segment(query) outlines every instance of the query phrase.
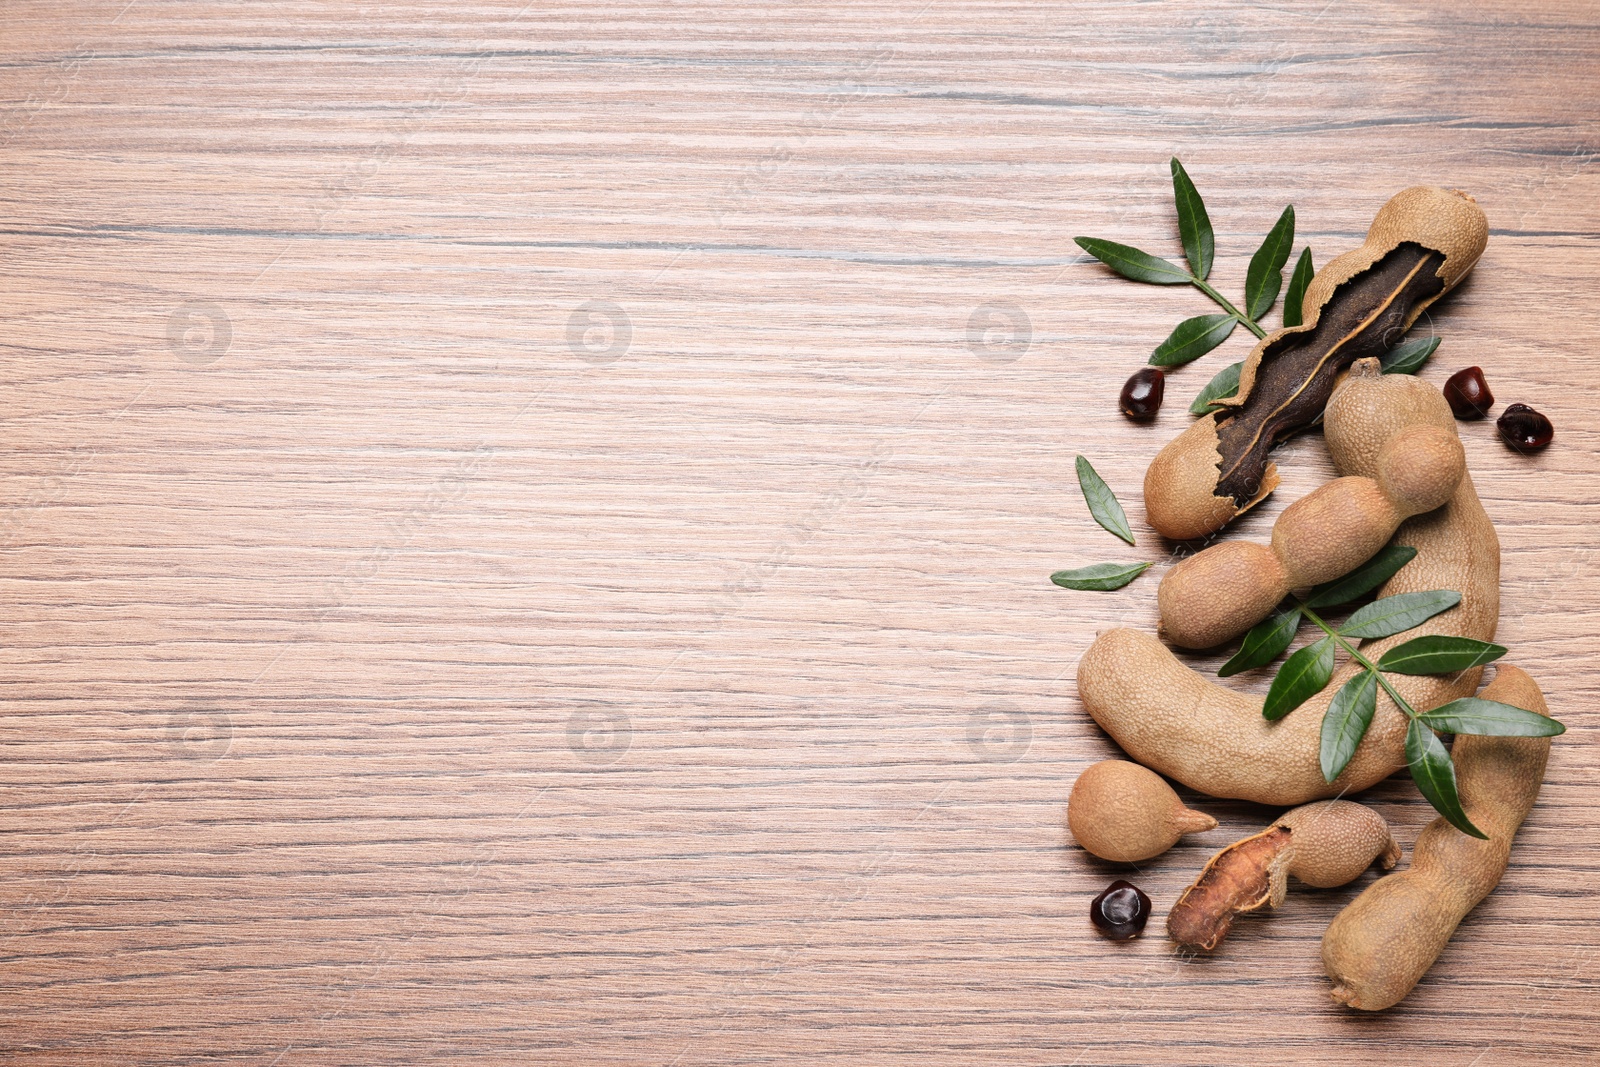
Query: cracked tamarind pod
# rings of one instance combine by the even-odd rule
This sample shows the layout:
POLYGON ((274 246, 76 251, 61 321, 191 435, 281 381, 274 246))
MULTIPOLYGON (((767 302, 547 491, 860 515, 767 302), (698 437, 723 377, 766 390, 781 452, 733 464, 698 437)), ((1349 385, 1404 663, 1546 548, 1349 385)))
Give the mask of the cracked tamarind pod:
POLYGON ((1210 951, 1227 935, 1236 915, 1283 904, 1289 875, 1313 887, 1328 888, 1348 884, 1380 858, 1385 870, 1393 868, 1401 853, 1384 819, 1369 807, 1347 800, 1327 800, 1304 805, 1285 813, 1264 831, 1241 840, 1212 856, 1195 882, 1184 891, 1168 915, 1168 935, 1181 944, 1210 951))
MULTIPOLYGON (((1086 710, 1134 761, 1201 793, 1285 807, 1366 789, 1404 766, 1407 716, 1381 691, 1371 725, 1345 770, 1331 783, 1323 779, 1320 762, 1320 721, 1335 693, 1361 666, 1348 662, 1336 670, 1328 686, 1282 720, 1270 723, 1261 716, 1263 698, 1219 685, 1187 667, 1156 637, 1127 627, 1104 631, 1084 654, 1077 668, 1077 689, 1086 710)), ((1379 590, 1380 596, 1447 588, 1461 593, 1461 603, 1401 635, 1362 643, 1362 651, 1373 659, 1402 641, 1437 634, 1492 641, 1498 620, 1499 542, 1468 475, 1463 475, 1445 506, 1404 521, 1391 543, 1415 547, 1417 555, 1379 590)), ((1415 425, 1449 426, 1453 417, 1441 393, 1429 383, 1408 375, 1383 375, 1376 359, 1357 362, 1328 405, 1325 438, 1340 472, 1374 479, 1383 447, 1397 434, 1415 425)), ((1420 712, 1476 692, 1481 667, 1449 675, 1395 676, 1391 684, 1420 712)))
POLYGON ((1221 408, 1198 419, 1162 449, 1148 469, 1144 485, 1147 519, 1159 533, 1179 541, 1208 535, 1260 502, 1278 485, 1278 472, 1267 456, 1276 444, 1316 421, 1334 390, 1342 371, 1358 359, 1382 356, 1425 309, 1468 274, 1485 247, 1488 231, 1486 216, 1469 194, 1421 185, 1395 194, 1376 215, 1363 245, 1334 259, 1315 275, 1304 296, 1304 324, 1267 335, 1245 359, 1236 396, 1217 401, 1221 408))
POLYGON ((1441 427, 1432 423, 1410 426, 1392 436, 1376 456, 1376 477, 1349 476, 1334 479, 1286 508, 1273 527, 1270 545, 1240 541, 1218 543, 1177 564, 1163 578, 1158 589, 1161 631, 1178 646, 1203 650, 1228 641, 1267 617, 1291 590, 1314 586, 1347 574, 1380 551, 1403 520, 1441 507, 1451 498, 1465 473, 1465 453, 1454 426, 1441 427))
MULTIPOLYGON (((1456 738, 1452 753, 1461 801, 1470 820, 1488 835, 1488 840, 1473 839, 1438 817, 1418 835, 1409 869, 1372 884, 1340 912, 1326 932, 1321 947, 1326 972, 1333 981, 1332 999, 1353 1008, 1376 1011, 1388 1008, 1405 997, 1438 958, 1463 918, 1495 888, 1507 867, 1513 838, 1538 798, 1550 745, 1550 738, 1462 735, 1456 738)), ((1549 710, 1537 683, 1521 669, 1503 663, 1481 696, 1547 715, 1549 710)))

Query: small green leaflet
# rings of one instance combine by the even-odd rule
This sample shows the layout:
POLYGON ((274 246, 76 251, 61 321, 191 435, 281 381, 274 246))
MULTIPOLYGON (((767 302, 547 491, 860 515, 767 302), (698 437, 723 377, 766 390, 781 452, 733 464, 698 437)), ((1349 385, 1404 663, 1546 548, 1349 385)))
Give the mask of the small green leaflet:
POLYGON ((1190 414, 1202 415, 1215 408, 1214 401, 1235 395, 1238 391, 1243 362, 1232 364, 1218 372, 1196 397, 1189 407, 1190 414))
POLYGON ((1284 211, 1252 258, 1246 275, 1246 315, 1258 321, 1273 306, 1282 286, 1282 271, 1292 250, 1295 221, 1294 209, 1291 204, 1284 211))
POLYGON ((1304 323, 1304 294, 1314 274, 1311 252, 1308 246, 1302 252, 1297 262, 1284 297, 1283 326, 1287 328, 1298 327, 1304 323))
POLYGON ((1411 720, 1408 727, 1405 748, 1412 776, 1419 789, 1437 811, 1459 830, 1473 837, 1488 840, 1487 835, 1473 825, 1462 808, 1457 789, 1455 773, 1448 750, 1428 726, 1419 718, 1411 720))
POLYGON ((1456 699, 1421 715, 1420 719, 1433 729, 1451 733, 1496 736, 1529 737, 1556 736, 1566 731, 1564 725, 1543 715, 1500 702, 1473 697, 1456 699))
POLYGON ((1374 717, 1376 706, 1377 678, 1372 672, 1364 669, 1344 683, 1330 704, 1321 723, 1320 754, 1321 768, 1325 781, 1332 783, 1344 769, 1354 754, 1374 717))
POLYGON ((1505 654, 1507 649, 1496 644, 1463 637, 1440 635, 1430 635, 1412 639, 1385 652, 1377 664, 1380 670, 1408 675, 1428 675, 1454 673, 1492 662, 1505 654))
POLYGON ((1218 677, 1227 677, 1268 664, 1288 648, 1292 642, 1302 618, 1298 608, 1290 608, 1277 612, 1251 629, 1246 635, 1238 652, 1217 671, 1218 677))
POLYGON ((1076 237, 1075 242, 1085 251, 1120 275, 1132 280, 1163 285, 1188 284, 1193 280, 1188 272, 1167 260, 1149 254, 1127 245, 1096 238, 1076 237))
POLYGON ((1116 497, 1085 456, 1079 455, 1076 459, 1076 468, 1080 486, 1091 514, 1102 527, 1132 545, 1135 541, 1123 509, 1116 497))
POLYGON ((1051 575, 1051 581, 1055 584, 1068 589, 1106 591, 1122 588, 1151 566, 1152 561, 1136 564, 1103 563, 1090 565, 1073 570, 1059 571, 1051 575))
POLYGON ((1334 663, 1334 641, 1330 636, 1320 640, 1297 651, 1285 661, 1271 685, 1263 706, 1263 717, 1274 721, 1284 717, 1326 686, 1331 677, 1334 663))
POLYGON ((1149 365, 1164 367, 1181 365, 1193 361, 1215 348, 1227 339, 1237 324, 1237 319, 1228 314, 1212 314, 1189 318, 1180 323, 1154 351, 1149 359, 1149 365))
POLYGON ((1306 603, 1314 610, 1350 603, 1383 584, 1415 556, 1417 551, 1414 547, 1394 545, 1381 550, 1364 564, 1347 575, 1315 587, 1306 603))
POLYGON ((1415 373, 1439 346, 1440 338, 1433 337, 1404 342, 1383 356, 1380 361, 1384 373, 1415 373))
POLYGON ((1449 590, 1429 590, 1382 598, 1357 610, 1339 629, 1340 635, 1347 638, 1382 638, 1403 632, 1440 613, 1456 606, 1460 600, 1460 593, 1449 590))
POLYGON ((1214 232, 1202 199, 1177 157, 1172 157, 1170 165, 1180 233, 1187 261, 1194 276, 1202 280, 1207 279, 1212 266, 1214 254, 1214 232))

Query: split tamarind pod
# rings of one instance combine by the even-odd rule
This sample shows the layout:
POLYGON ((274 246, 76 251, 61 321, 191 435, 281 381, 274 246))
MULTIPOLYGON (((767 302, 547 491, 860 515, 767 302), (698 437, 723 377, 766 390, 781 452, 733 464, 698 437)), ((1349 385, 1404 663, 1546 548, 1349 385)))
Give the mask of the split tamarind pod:
POLYGON ((1213 532, 1266 497, 1279 484, 1278 472, 1267 456, 1276 444, 1315 421, 1334 390, 1341 372, 1358 359, 1382 356, 1425 309, 1468 274, 1486 246, 1489 225, 1483 212, 1469 194, 1421 185, 1396 194, 1378 211, 1363 245, 1334 259, 1315 275, 1305 292, 1303 325, 1277 331, 1260 341, 1242 364, 1239 391, 1167 444, 1148 468, 1144 485, 1147 519, 1157 531, 1172 539, 1192 539, 1213 532))
MULTIPOLYGON (((1329 685, 1281 721, 1269 722, 1261 716, 1262 699, 1217 684, 1187 667, 1153 636, 1126 628, 1103 632, 1080 659, 1076 686, 1086 710, 1135 761, 1202 793, 1284 807, 1365 789, 1403 767, 1407 716, 1381 691, 1371 726, 1345 770, 1330 784, 1323 779, 1320 764, 1320 721, 1335 693, 1361 667, 1347 662, 1336 670, 1329 685)), ((1380 596, 1447 588, 1461 593, 1461 603, 1404 633, 1361 645, 1366 655, 1375 658, 1399 642, 1436 633, 1492 641, 1498 620, 1499 543, 1467 474, 1444 507, 1406 520, 1392 542, 1417 548, 1417 555, 1379 590, 1380 596)), ((1375 359, 1356 364, 1327 407, 1326 439, 1341 473, 1375 478, 1382 446, 1401 431, 1418 424, 1448 425, 1453 416, 1438 389, 1411 375, 1383 375, 1375 359)), ((1391 683, 1415 709, 1424 711, 1476 691, 1481 667, 1451 675, 1392 676, 1391 683)))
MULTIPOLYGON (((1353 1008, 1376 1011, 1390 1007, 1405 997, 1437 959, 1462 919, 1495 888, 1507 867, 1513 838, 1535 802, 1544 776, 1550 738, 1458 735, 1452 753, 1461 801, 1470 820, 1488 835, 1488 840, 1473 839, 1438 817, 1419 834, 1409 869, 1371 885, 1338 914, 1323 938, 1322 955, 1335 1000, 1353 1008)), ((1481 696, 1547 715, 1549 710, 1537 683, 1522 670, 1503 663, 1481 696)))
POLYGON ((1212 816, 1186 808, 1173 790, 1159 775, 1134 763, 1112 759, 1095 763, 1080 774, 1069 795, 1067 821, 1074 838, 1089 852, 1101 858, 1118 862, 1138 862, 1166 852, 1185 834, 1210 830, 1218 824, 1212 816))
POLYGON ((1403 520, 1441 506, 1451 498, 1465 473, 1465 453, 1455 428, 1424 424, 1407 427, 1388 439, 1376 459, 1376 477, 1345 476, 1328 483, 1287 507, 1274 525, 1269 546, 1251 542, 1221 542, 1177 564, 1163 578, 1157 591, 1162 632, 1178 646, 1207 649, 1229 640, 1264 619, 1291 590, 1314 586, 1349 573, 1384 547, 1403 520))
POLYGON ((1168 915, 1168 933, 1178 943, 1211 951, 1226 936, 1236 915, 1283 904, 1289 875, 1313 887, 1326 888, 1348 884, 1379 859, 1387 871, 1399 860, 1400 850, 1383 818, 1370 808, 1347 800, 1327 800, 1304 805, 1287 812, 1265 830, 1229 846, 1212 857, 1194 883, 1184 891, 1168 915))

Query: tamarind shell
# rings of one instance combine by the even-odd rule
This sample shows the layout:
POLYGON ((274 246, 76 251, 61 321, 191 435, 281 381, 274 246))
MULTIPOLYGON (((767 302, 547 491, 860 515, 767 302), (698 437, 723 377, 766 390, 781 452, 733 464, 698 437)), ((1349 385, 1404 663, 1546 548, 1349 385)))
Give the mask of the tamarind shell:
POLYGON ((1278 472, 1268 455, 1276 444, 1314 422, 1320 416, 1344 369, 1357 360, 1380 356, 1389 350, 1426 308, 1461 281, 1480 257, 1489 235, 1486 216, 1468 194, 1420 185, 1398 193, 1379 210, 1361 247, 1334 259, 1315 275, 1304 297, 1303 325, 1277 331, 1260 341, 1243 363, 1237 394, 1217 401, 1218 409, 1199 418, 1160 452, 1147 470, 1144 486, 1147 516, 1152 526, 1170 539, 1190 539, 1207 535, 1256 505, 1278 486, 1278 472))
POLYGON ((1168 933, 1178 943, 1211 951, 1225 937, 1236 915, 1283 904, 1289 876, 1312 887, 1329 888, 1352 882, 1377 859, 1389 870, 1401 855, 1384 818, 1371 809, 1351 801, 1336 799, 1303 805, 1283 814, 1264 831, 1240 840, 1212 856, 1197 879, 1181 895, 1168 914, 1168 933))

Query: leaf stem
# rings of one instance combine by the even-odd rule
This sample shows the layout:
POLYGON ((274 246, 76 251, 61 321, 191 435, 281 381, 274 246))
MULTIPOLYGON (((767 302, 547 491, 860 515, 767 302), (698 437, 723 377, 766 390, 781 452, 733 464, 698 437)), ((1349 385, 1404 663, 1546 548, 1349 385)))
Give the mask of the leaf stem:
POLYGON ((1191 282, 1243 325, 1259 338, 1264 338, 1268 335, 1256 322, 1243 313, 1205 281, 1191 274, 1191 282))
POLYGON ((1302 602, 1300 606, 1301 612, 1328 635, 1356 661, 1373 674, 1378 683, 1402 711, 1411 719, 1417 718, 1418 714, 1400 694, 1389 683, 1380 669, 1319 616, 1314 610, 1302 602))

